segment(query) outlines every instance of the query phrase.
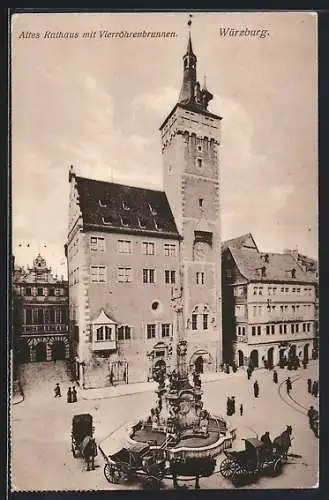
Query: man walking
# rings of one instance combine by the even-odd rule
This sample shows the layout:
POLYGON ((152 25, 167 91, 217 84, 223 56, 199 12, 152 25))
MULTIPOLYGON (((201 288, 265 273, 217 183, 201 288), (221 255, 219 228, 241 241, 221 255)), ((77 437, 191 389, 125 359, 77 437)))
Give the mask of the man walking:
POLYGON ((75 387, 73 387, 72 392, 72 403, 77 402, 77 392, 75 387))
POLYGON ((67 393, 67 403, 72 403, 72 392, 71 387, 69 387, 67 393))
POLYGON ((256 380, 253 386, 254 390, 254 397, 257 398, 258 398, 259 394, 259 386, 257 380, 256 380))
POLYGON ((252 372, 252 370, 250 366, 248 366, 247 371, 247 376, 248 380, 250 380, 252 372))
POLYGON ((231 401, 231 415, 234 415, 235 413, 235 396, 232 396, 231 401))
POLYGON ((286 387, 288 396, 292 388, 292 383, 290 377, 288 377, 286 381, 286 387))
POLYGON ((58 383, 56 383, 56 385, 54 389, 54 394, 55 392, 54 396, 55 398, 57 397, 61 397, 61 393, 60 384, 58 383))
POLYGON ((244 415, 243 414, 243 405, 241 402, 240 407, 240 416, 244 415))
POLYGON ((273 381, 276 385, 278 382, 278 375, 276 370, 274 370, 273 373, 273 381))
POLYGON ((309 378, 307 379, 308 393, 310 393, 311 395, 312 391, 312 379, 309 378))
POLYGON ((318 395, 318 382, 316 381, 313 382, 312 391, 312 395, 315 397, 319 396, 318 395))

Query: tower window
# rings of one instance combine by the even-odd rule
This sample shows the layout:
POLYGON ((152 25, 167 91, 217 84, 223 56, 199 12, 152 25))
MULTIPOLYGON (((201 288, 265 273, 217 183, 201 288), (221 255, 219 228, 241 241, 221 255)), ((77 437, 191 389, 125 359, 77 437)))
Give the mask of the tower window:
POLYGON ((199 207, 202 208, 204 203, 204 200, 201 198, 199 198, 199 207))
POLYGON ((205 278, 204 274, 206 273, 202 272, 197 272, 196 275, 196 284, 199 285, 204 285, 204 276, 205 278))
POLYGON ((197 314, 192 314, 192 330, 197 330, 197 314))
POLYGON ((202 146, 200 145, 198 145, 198 151, 201 152, 202 150, 202 146))
POLYGON ((197 166, 200 170, 202 167, 202 159, 201 158, 197 158, 197 166))

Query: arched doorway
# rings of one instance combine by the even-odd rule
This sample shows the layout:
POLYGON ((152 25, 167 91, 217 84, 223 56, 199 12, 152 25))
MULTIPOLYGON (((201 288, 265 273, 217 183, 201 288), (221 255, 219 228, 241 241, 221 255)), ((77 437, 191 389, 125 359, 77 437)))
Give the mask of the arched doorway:
POLYGON ((19 362, 20 363, 26 363, 30 361, 30 349, 29 345, 25 340, 21 340, 19 344, 18 356, 19 362))
POLYGON ((255 350, 251 351, 250 356, 250 362, 254 368, 258 368, 259 364, 259 357, 258 352, 255 348, 255 350))
POLYGON ((309 344, 307 344, 304 346, 303 361, 307 363, 309 360, 309 344))
POLYGON ((240 350, 238 350, 238 366, 240 367, 244 365, 244 356, 242 351, 240 350))
POLYGON ((66 352, 65 345, 64 341, 54 341, 53 345, 52 346, 52 356, 53 360, 65 360, 66 356, 66 352))
POLYGON ((204 363, 203 358, 202 356, 198 356, 196 359, 194 364, 195 370, 198 373, 203 373, 203 367, 204 363))
POLYGON ((46 361, 47 357, 47 355, 46 344, 43 342, 39 342, 36 346, 35 350, 36 358, 35 358, 37 362, 46 361))
POLYGON ((267 357, 267 364, 269 369, 272 369, 274 365, 274 347, 272 347, 268 350, 267 357))

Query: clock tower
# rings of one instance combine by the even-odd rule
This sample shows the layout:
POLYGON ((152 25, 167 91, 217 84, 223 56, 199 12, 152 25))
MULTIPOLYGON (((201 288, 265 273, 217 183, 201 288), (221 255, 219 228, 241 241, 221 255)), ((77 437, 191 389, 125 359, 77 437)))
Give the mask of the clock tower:
POLYGON ((208 105, 214 96, 208 91, 205 81, 202 88, 197 80, 197 58, 193 51, 190 29, 190 20, 187 50, 183 58, 183 81, 178 101, 160 127, 161 135, 164 175, 164 188, 182 238, 180 246, 181 280, 184 298, 184 315, 185 336, 188 343, 188 353, 187 360, 189 369, 201 372, 217 370, 222 361, 221 278, 220 192, 220 178, 218 152, 221 117, 208 110, 208 105))

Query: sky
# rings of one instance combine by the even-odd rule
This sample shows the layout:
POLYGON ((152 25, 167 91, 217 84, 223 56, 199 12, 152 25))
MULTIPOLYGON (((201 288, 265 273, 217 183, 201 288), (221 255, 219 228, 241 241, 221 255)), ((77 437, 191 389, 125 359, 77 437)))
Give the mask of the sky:
MULTIPOLYGON (((13 253, 18 264, 29 265, 39 251, 58 275, 66 275, 64 248, 67 234, 69 189, 68 174, 71 163, 78 175, 125 184, 161 189, 163 185, 159 126, 177 102, 182 80, 182 57, 186 50, 188 13, 91 13, 85 14, 17 14, 12 19, 11 65, 12 101, 12 221, 13 253), (177 36, 164 38, 99 38, 102 30, 113 32, 158 31, 174 32, 177 36), (46 32, 79 33, 77 38, 48 38, 46 32), (83 32, 96 32, 95 38, 83 38, 83 32)), ((197 74, 201 84, 206 74, 208 88, 214 95, 208 110, 222 116, 220 149, 221 221, 223 241, 251 231, 260 251, 281 252, 286 248, 298 248, 301 253, 317 259, 318 248, 317 83, 317 17, 310 12, 212 13, 194 13, 191 27, 193 50, 197 57, 197 74), (264 38, 247 36, 221 37, 221 28, 269 30, 264 38)))

